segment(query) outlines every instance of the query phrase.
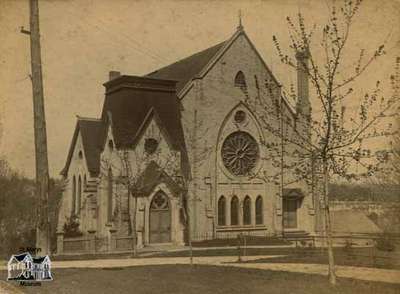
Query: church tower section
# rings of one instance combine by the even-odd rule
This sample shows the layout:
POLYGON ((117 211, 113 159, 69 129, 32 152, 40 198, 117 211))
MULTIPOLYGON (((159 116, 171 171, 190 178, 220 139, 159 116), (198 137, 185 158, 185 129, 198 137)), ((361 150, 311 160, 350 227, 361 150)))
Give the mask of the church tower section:
POLYGON ((274 185, 267 185, 260 176, 268 166, 268 161, 265 160, 265 146, 266 138, 256 118, 243 102, 239 102, 226 116, 222 123, 218 136, 216 147, 215 183, 216 187, 215 213, 217 221, 216 232, 217 237, 231 238, 242 232, 252 235, 259 235, 266 236, 275 232, 274 221, 274 207, 277 192, 279 192, 274 185))
POLYGON ((137 249, 147 245, 162 244, 184 245, 185 236, 185 198, 187 194, 186 184, 190 176, 190 172, 180 115, 181 107, 180 102, 176 96, 176 82, 137 76, 117 75, 113 71, 112 78, 105 83, 106 95, 101 118, 97 119, 78 118, 78 121, 65 167, 62 172, 66 184, 63 196, 58 232, 59 253, 82 252, 114 252, 131 250, 135 244, 137 249))

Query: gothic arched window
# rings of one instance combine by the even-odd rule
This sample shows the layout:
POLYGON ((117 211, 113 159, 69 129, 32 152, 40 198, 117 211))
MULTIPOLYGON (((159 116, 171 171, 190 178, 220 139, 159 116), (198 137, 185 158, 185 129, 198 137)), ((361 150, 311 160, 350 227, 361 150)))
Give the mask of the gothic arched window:
POLYGON ((237 197, 235 196, 234 196, 231 201, 231 225, 238 225, 239 223, 239 201, 237 197))
POLYGON ((113 151, 114 147, 113 139, 112 141, 111 138, 108 142, 108 144, 110 151, 113 151))
POLYGON ((112 211, 113 185, 113 177, 111 168, 110 167, 108 171, 107 184, 107 219, 109 222, 112 221, 112 211))
POLYGON ((251 200, 249 196, 246 196, 243 203, 243 224, 246 225, 251 225, 251 200))
POLYGON ((76 180, 75 176, 73 176, 72 183, 72 201, 71 210, 71 214, 74 214, 75 213, 76 205, 76 180))
POLYGON ((226 225, 226 212, 225 214, 226 206, 226 200, 224 196, 221 196, 218 201, 218 225, 222 226, 226 225))
POLYGON ((234 82, 235 87, 239 87, 240 89, 245 90, 247 89, 247 86, 245 76, 242 71, 240 71, 236 74, 234 82))
POLYGON ((256 224, 263 224, 263 200, 261 196, 258 196, 256 200, 255 206, 256 220, 256 224))
POLYGON ((79 174, 78 183, 78 190, 77 197, 76 210, 76 214, 79 215, 80 213, 81 204, 82 188, 82 182, 81 177, 79 174))

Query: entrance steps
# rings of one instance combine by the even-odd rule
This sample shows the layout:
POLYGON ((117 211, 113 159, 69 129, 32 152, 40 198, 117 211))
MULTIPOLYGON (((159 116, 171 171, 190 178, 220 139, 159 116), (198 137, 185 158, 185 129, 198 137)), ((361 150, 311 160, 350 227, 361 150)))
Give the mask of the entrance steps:
POLYGON ((181 246, 175 245, 171 243, 165 243, 167 244, 162 243, 164 244, 149 244, 139 250, 142 252, 159 252, 168 251, 183 250, 187 248, 185 246, 181 246))
POLYGON ((288 231, 284 231, 282 238, 285 240, 290 242, 295 245, 295 247, 301 246, 314 247, 315 247, 315 241, 313 237, 308 232, 301 230, 292 230, 288 231))
POLYGON ((291 240, 302 239, 310 237, 310 235, 308 232, 301 230, 291 230, 289 231, 284 231, 283 236, 283 238, 287 240, 291 240))

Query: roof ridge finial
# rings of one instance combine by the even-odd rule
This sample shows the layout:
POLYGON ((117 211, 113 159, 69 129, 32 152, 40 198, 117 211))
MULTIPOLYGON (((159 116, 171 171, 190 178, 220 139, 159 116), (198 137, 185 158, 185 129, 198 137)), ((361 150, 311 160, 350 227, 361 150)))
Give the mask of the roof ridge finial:
POLYGON ((241 9, 239 9, 238 14, 239 20, 239 24, 237 28, 237 30, 243 30, 242 19, 242 13, 241 9))

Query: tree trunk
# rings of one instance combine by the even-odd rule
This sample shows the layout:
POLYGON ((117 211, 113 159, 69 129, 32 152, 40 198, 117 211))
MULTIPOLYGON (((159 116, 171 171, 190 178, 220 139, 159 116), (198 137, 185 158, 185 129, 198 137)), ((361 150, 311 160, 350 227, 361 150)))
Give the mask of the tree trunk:
POLYGON ((334 259, 333 247, 332 232, 331 221, 329 207, 329 181, 328 166, 325 158, 323 161, 323 167, 324 187, 323 192, 324 202, 325 208, 324 206, 325 226, 325 233, 327 241, 328 253, 328 258, 329 280, 330 284, 335 285, 336 283, 336 277, 334 259))

